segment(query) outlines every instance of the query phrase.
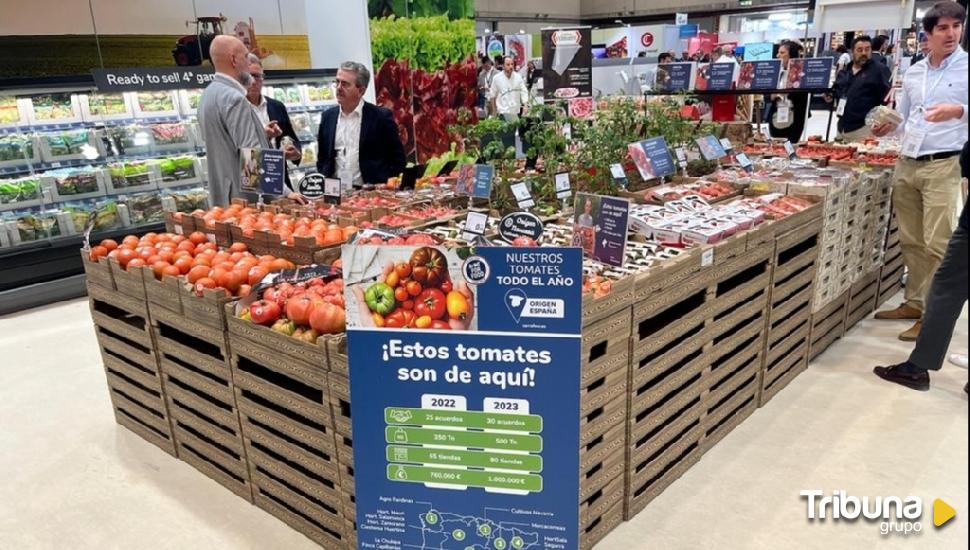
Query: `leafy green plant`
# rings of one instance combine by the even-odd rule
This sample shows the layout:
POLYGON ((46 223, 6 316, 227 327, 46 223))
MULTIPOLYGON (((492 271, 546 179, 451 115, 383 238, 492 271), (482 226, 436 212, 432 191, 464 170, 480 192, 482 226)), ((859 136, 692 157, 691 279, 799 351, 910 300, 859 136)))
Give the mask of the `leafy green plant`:
POLYGON ((411 68, 433 71, 462 60, 475 53, 475 40, 474 21, 470 19, 449 20, 446 16, 428 17, 391 17, 372 19, 370 23, 373 62, 375 67, 381 67, 386 59, 409 60, 411 68))
POLYGON ((471 18, 475 17, 474 0, 411 0, 369 0, 368 5, 369 17, 374 18, 386 17, 393 15, 400 17, 424 17, 446 15, 451 19, 466 18, 471 18))

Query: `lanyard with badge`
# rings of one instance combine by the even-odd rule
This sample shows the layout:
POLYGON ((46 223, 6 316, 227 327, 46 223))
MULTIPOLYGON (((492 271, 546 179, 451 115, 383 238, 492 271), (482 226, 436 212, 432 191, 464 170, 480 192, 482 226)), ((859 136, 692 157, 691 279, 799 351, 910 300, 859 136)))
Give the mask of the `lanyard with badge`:
POLYGON ((923 75, 921 103, 915 108, 922 117, 917 119, 918 127, 908 127, 902 144, 901 151, 904 156, 911 158, 917 158, 922 147, 924 141, 928 132, 927 123, 925 120, 927 98, 933 93, 942 81, 945 76, 949 66, 941 68, 940 74, 931 88, 928 88, 929 63, 928 63, 923 75))

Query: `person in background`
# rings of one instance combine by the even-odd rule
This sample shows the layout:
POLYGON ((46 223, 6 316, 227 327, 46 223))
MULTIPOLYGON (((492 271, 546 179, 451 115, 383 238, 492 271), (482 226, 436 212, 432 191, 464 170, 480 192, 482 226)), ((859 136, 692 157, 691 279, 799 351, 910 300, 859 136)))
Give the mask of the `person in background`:
POLYGON ((659 55, 658 60, 658 64, 665 64, 674 62, 674 58, 672 54, 668 52, 664 52, 659 55))
POLYGON ((889 66, 888 60, 886 58, 886 54, 889 44, 889 37, 886 35, 877 35, 872 41, 872 48, 873 52, 871 56, 873 60, 883 63, 885 65, 889 66))
POLYGON ((680 60, 682 62, 688 62, 692 59, 691 58, 687 51, 683 51, 681 55, 680 60))
POLYGON ((837 72, 842 70, 849 65, 852 61, 852 55, 849 54, 848 50, 844 44, 840 44, 836 50, 837 62, 836 64, 837 68, 837 72))
MULTIPOLYGON (((252 81, 247 91, 247 98, 255 109, 262 125, 273 130, 273 135, 269 137, 273 146, 283 151, 286 160, 299 164, 302 157, 302 147, 293 127, 286 106, 281 102, 263 95, 262 91, 265 75, 261 60, 255 54, 249 54, 247 58, 249 62, 249 71, 252 77, 252 81)), ((293 191, 288 170, 285 176, 285 184, 293 191)))
POLYGON ((392 177, 400 175, 405 167, 406 159, 398 128, 390 110, 365 102, 363 96, 370 82, 370 72, 363 64, 350 61, 341 64, 336 76, 338 106, 323 112, 319 129, 317 170, 325 177, 338 177, 345 188, 352 186, 358 188, 366 184, 384 184, 392 177))
POLYGON ((831 95, 826 97, 827 102, 843 100, 844 104, 840 109, 838 128, 840 139, 849 142, 859 142, 870 136, 871 132, 866 123, 866 115, 875 107, 884 104, 891 87, 891 70, 885 65, 871 60, 872 49, 870 36, 862 35, 853 39, 853 61, 849 66, 842 69, 836 77, 834 99, 831 95))
POLYGON ((531 94, 535 85, 542 76, 542 72, 537 69, 534 61, 530 60, 527 64, 526 75, 526 86, 528 90, 531 94))
POLYGON ((480 69, 478 74, 479 108, 487 108, 487 98, 491 85, 492 79, 497 72, 494 67, 492 59, 483 55, 480 69))
MULTIPOLYGON (((787 94, 776 94, 771 97, 766 117, 769 121, 770 133, 774 138, 785 138, 794 144, 802 140, 808 114, 809 98, 809 93, 789 93, 787 94), (787 108, 787 117, 784 115, 787 108)), ((800 58, 802 53, 802 46, 796 42, 786 41, 780 45, 777 56, 782 62, 781 83, 786 84, 790 60, 794 58, 800 58)))
POLYGON ((510 56, 506 56, 503 61, 503 71, 494 76, 489 95, 490 101, 495 105, 495 109, 498 115, 503 116, 507 119, 511 119, 527 113, 529 93, 521 74, 514 70, 514 59, 510 56))
POLYGON ((890 121, 873 128, 873 133, 880 137, 896 132, 902 135, 901 154, 894 173, 893 201, 899 224, 904 263, 909 273, 904 303, 896 309, 877 313, 876 318, 886 320, 914 320, 915 325, 900 335, 900 340, 913 341, 920 335, 926 300, 931 280, 942 260, 957 220, 956 212, 961 198, 961 174, 959 157, 968 135, 968 55, 960 45, 966 10, 955 2, 947 1, 936 4, 924 17, 922 24, 928 36, 930 55, 909 69, 904 76, 901 93, 897 97, 897 109, 904 121, 898 128, 890 121))
POLYGON ((198 111, 198 121, 206 146, 206 161, 208 169, 208 187, 210 203, 214 206, 227 206, 233 198, 242 196, 242 164, 240 158, 240 148, 270 148, 268 136, 276 134, 278 127, 264 127, 247 99, 248 88, 253 79, 249 71, 248 51, 244 44, 236 38, 228 35, 220 35, 213 40, 210 49, 210 56, 216 75, 201 96, 198 111))
POLYGON ((911 67, 920 61, 926 58, 929 54, 929 43, 927 39, 927 35, 924 33, 920 33, 919 40, 919 51, 913 58, 911 62, 911 67))
POLYGON ((886 48, 884 55, 886 61, 886 65, 891 68, 895 66, 896 48, 894 44, 889 44, 886 48))
MULTIPOLYGON (((968 235, 970 224, 966 205, 964 205, 958 227, 951 237, 943 259, 933 278, 928 294, 925 313, 923 317, 924 326, 916 341, 916 345, 906 362, 886 367, 876 366, 873 372, 882 379, 916 390, 925 391, 930 389, 929 370, 941 370, 956 325, 968 298, 968 258, 970 254, 968 235)), ((964 144, 961 156, 962 176, 967 177, 966 160, 969 142, 964 144)), ((955 355, 950 361, 959 365, 960 361, 955 355)), ((966 368, 966 356, 963 356, 962 367, 966 368)), ((965 384, 965 393, 969 390, 965 384)))

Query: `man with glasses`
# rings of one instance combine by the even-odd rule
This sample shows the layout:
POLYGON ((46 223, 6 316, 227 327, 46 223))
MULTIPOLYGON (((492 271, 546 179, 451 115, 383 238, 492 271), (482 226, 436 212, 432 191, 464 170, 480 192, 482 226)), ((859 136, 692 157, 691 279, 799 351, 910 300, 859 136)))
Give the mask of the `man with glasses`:
POLYGON ((390 110, 366 102, 363 97, 370 81, 370 72, 363 64, 350 61, 341 64, 336 77, 338 107, 323 112, 319 129, 317 170, 326 177, 335 177, 340 179, 344 188, 383 184, 391 177, 399 176, 405 168, 406 159, 398 127, 390 110))
MULTIPOLYGON (((296 134, 286 108, 282 102, 262 95, 262 91, 265 75, 260 59, 253 54, 249 54, 249 71, 252 77, 252 81, 247 90, 247 98, 254 107, 258 117, 274 147, 281 149, 284 153, 286 160, 299 164, 302 156, 300 141, 296 134)), ((293 188, 287 171, 285 178, 286 186, 293 188)))

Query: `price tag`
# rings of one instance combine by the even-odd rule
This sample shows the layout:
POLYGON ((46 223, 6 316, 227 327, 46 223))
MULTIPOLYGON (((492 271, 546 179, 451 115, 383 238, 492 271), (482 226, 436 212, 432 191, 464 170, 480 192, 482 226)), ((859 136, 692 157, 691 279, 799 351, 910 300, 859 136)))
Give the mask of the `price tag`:
POLYGON ((570 177, 568 172, 556 173, 554 177, 555 185, 556 197, 561 200, 568 199, 571 195, 572 190, 571 187, 570 177))
POLYGON ((572 138, 572 133, 571 124, 565 123, 562 127, 562 135, 565 140, 570 141, 572 138))
POLYGON ((611 174, 614 180, 619 187, 626 188, 628 185, 628 180, 624 169, 621 163, 615 163, 610 165, 611 174))
POLYGON ((797 156, 795 149, 793 145, 790 141, 786 140, 784 146, 786 152, 790 160, 795 160, 797 156))
POLYGON ((790 120, 791 114, 791 108, 789 104, 785 102, 779 104, 777 110, 777 124, 788 124, 790 120))
POLYGON ((688 162, 686 152, 683 147, 675 147, 675 155, 677 159, 678 164, 680 168, 686 168, 688 162))
POLYGON ((708 267, 714 264, 714 252, 715 252, 714 248, 709 248, 702 253, 701 262, 701 267, 708 267))
POLYGON ((743 170, 749 173, 753 173, 754 169, 753 163, 750 159, 746 154, 742 152, 737 154, 735 158, 743 170))
POLYGON ((847 101, 845 100, 836 100, 838 101, 838 105, 836 113, 838 117, 843 117, 846 106, 847 101))
POLYGON ((326 203, 341 205, 342 189, 343 185, 341 179, 331 178, 326 178, 324 182, 324 196, 326 203))
POLYGON ((61 163, 59 162, 53 162, 49 165, 54 168, 59 168, 61 165, 61 163))
POLYGON ((534 207, 535 203, 532 197, 530 190, 525 182, 518 182, 510 186, 512 192, 520 209, 529 209, 534 207))
POLYGON ((487 228, 488 220, 488 214, 481 212, 469 212, 466 217, 466 218, 463 230, 463 239, 467 241, 474 241, 476 237, 483 237, 487 228))
POLYGON ((731 154, 734 149, 730 139, 726 138, 721 138, 720 143, 727 154, 731 154))

